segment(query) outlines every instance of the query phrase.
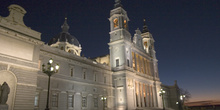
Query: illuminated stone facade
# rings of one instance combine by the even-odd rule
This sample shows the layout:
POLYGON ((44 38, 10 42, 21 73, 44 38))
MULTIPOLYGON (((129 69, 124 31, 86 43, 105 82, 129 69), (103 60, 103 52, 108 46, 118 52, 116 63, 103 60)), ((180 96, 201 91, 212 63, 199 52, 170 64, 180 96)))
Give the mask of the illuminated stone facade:
POLYGON ((6 81, 11 89, 7 103, 9 106, 9 110, 44 110, 46 106, 47 87, 48 81, 48 76, 42 73, 41 65, 46 64, 50 58, 54 59, 54 63, 61 65, 59 71, 51 77, 49 108, 53 110, 98 110, 103 109, 122 110, 145 109, 152 110, 156 108, 162 108, 162 101, 158 92, 161 88, 161 83, 159 79, 157 64, 154 47, 154 40, 152 36, 145 25, 142 33, 138 28, 132 40, 128 27, 129 18, 126 11, 121 7, 120 0, 116 0, 115 7, 111 12, 109 20, 111 28, 110 31, 110 42, 108 43, 110 51, 109 55, 98 57, 93 60, 80 56, 82 48, 77 39, 68 32, 67 18, 62 26, 62 32, 57 36, 51 39, 47 46, 41 40, 41 33, 34 31, 26 26, 23 21, 23 17, 26 12, 23 8, 17 5, 9 5, 10 13, 8 17, 0 17, 0 83, 6 81))
POLYGON ((150 43, 148 50, 144 47, 142 39, 148 35, 152 35, 148 32, 141 32, 138 28, 133 38, 133 41, 130 33, 128 29, 129 25, 128 24, 129 19, 125 10, 120 5, 116 7, 111 11, 109 20, 111 28, 110 35, 110 41, 109 45, 110 49, 110 66, 113 73, 112 73, 114 92, 114 101, 115 99, 114 105, 119 109, 125 109, 148 108, 157 107, 161 106, 161 102, 157 91, 161 89, 160 84, 157 67, 157 60, 155 56, 155 51, 153 47, 154 40, 150 36, 148 41, 145 41, 150 43))

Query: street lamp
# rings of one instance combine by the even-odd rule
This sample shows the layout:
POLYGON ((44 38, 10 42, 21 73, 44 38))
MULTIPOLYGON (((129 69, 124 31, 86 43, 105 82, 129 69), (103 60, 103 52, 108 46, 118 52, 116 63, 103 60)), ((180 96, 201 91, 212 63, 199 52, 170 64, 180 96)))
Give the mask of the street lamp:
POLYGON ((53 61, 52 57, 48 62, 46 68, 44 63, 42 66, 42 69, 43 73, 47 74, 49 76, 48 83, 47 99, 47 103, 46 108, 45 110, 49 110, 48 104, 49 102, 49 98, 50 84, 50 78, 53 74, 58 72, 59 68, 59 65, 57 64, 54 66, 52 65, 53 61))
POLYGON ((103 102, 103 110, 105 110, 105 103, 107 99, 106 97, 102 96, 101 99, 103 102))
POLYGON ((183 101, 184 101, 185 95, 180 95, 180 100, 183 101))
POLYGON ((162 96, 163 108, 163 110, 165 110, 164 101, 164 96, 165 92, 162 88, 159 92, 160 96, 162 96))
POLYGON ((184 100, 186 96, 184 95, 180 95, 181 105, 182 103, 182 109, 184 110, 184 100))

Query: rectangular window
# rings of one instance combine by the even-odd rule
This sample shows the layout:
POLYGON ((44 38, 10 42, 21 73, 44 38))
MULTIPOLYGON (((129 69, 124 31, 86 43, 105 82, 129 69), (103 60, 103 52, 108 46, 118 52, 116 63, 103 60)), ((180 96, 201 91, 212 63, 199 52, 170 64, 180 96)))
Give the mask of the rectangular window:
POLYGON ((86 69, 83 69, 83 79, 86 79, 86 69))
POLYGON ((71 77, 75 76, 74 75, 74 65, 69 65, 69 72, 71 77))
POLYGON ((68 95, 68 107, 72 108, 74 105, 74 95, 68 95))
POLYGON ((98 98, 96 96, 94 99, 94 107, 98 107, 98 98))
POLYGON ((36 92, 35 95, 34 106, 37 107, 39 106, 39 92, 36 92))
POLYGON ((87 97, 82 97, 82 107, 87 107, 87 97))
POLYGON ((119 59, 116 59, 116 67, 119 67, 119 59))
POLYGON ((71 67, 70 72, 71 77, 73 77, 73 67, 72 69, 71 67))
POLYGON ((52 96, 52 107, 58 107, 58 93, 53 93, 52 96))

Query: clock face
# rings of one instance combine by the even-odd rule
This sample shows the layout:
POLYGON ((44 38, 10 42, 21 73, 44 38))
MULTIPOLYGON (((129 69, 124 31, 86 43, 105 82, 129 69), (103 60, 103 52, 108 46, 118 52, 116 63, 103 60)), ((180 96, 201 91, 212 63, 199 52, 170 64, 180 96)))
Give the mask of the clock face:
POLYGON ((116 17, 113 21, 114 25, 114 29, 116 27, 118 27, 119 23, 118 24, 118 19, 116 17))

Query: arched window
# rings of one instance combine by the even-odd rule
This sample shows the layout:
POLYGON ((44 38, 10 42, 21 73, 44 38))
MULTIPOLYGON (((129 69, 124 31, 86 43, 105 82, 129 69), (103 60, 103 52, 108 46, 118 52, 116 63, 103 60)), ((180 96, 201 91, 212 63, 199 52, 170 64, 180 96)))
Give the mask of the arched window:
POLYGON ((115 18, 113 21, 114 25, 114 29, 115 28, 119 26, 118 18, 115 18))
POLYGON ((127 20, 124 20, 124 28, 127 28, 127 20))
POLYGON ((147 49, 147 42, 148 41, 144 42, 145 49, 147 49))

